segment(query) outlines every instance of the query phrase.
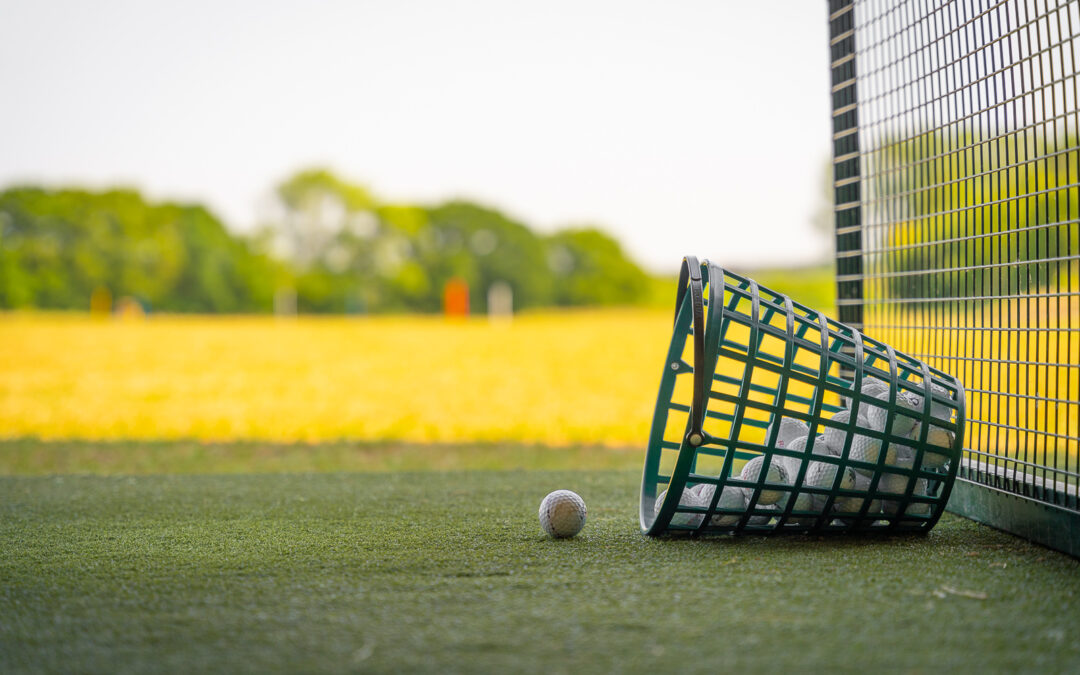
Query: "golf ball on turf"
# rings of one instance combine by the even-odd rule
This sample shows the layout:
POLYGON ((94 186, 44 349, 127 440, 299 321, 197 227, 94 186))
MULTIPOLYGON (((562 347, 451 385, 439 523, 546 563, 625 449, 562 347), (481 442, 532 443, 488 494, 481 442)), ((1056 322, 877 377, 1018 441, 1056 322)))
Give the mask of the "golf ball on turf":
POLYGON ((567 490, 557 490, 549 494, 542 500, 539 510, 539 518, 542 529, 549 535, 556 538, 569 538, 577 534, 584 526, 587 514, 586 506, 582 498, 574 492, 567 490))

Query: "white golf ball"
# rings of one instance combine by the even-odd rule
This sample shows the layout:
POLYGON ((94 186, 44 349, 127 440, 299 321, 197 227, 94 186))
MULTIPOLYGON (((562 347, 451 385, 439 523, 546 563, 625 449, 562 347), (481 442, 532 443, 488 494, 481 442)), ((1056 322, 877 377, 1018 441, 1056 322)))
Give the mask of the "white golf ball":
MULTIPOLYGON (((820 513, 823 507, 825 501, 823 497, 811 493, 801 492, 796 495, 792 510, 794 512, 807 511, 820 513)), ((816 518, 807 516, 796 516, 792 515, 786 522, 791 524, 803 526, 808 526, 812 525, 816 522, 816 518)))
MULTIPOLYGON (((909 483, 912 479, 904 475, 884 473, 879 481, 878 489, 882 492, 894 494, 903 494, 907 489, 909 483)), ((887 514, 894 515, 899 511, 901 501, 896 500, 882 500, 882 511, 887 514)))
MULTIPOLYGON (((780 425, 777 432, 776 447, 785 448, 790 446, 792 442, 799 438, 806 438, 809 434, 809 428, 803 421, 792 418, 785 417, 780 420, 780 425)), ((766 443, 771 436, 773 430, 771 424, 766 431, 766 443)))
MULTIPOLYGON (((927 445, 945 450, 951 450, 955 437, 954 432, 932 424, 927 433, 927 445)), ((934 470, 944 468, 949 462, 950 458, 948 454, 927 449, 924 453, 923 458, 922 468, 934 470)), ((916 428, 909 437, 913 440, 918 440, 921 429, 916 428)), ((915 449, 910 449, 913 457, 915 449)), ((901 448, 906 446, 897 446, 901 448)))
MULTIPOLYGON (((823 434, 827 443, 832 450, 834 455, 838 456, 842 454, 844 443, 847 437, 847 431, 830 425, 824 425, 825 429, 823 434)), ((851 415, 850 410, 841 410, 832 415, 831 420, 841 425, 845 425, 849 422, 851 415)), ((869 426, 865 418, 861 414, 857 419, 857 426, 869 426)))
MULTIPOLYGON (((807 460, 800 457, 792 457, 780 455, 773 456, 773 461, 782 465, 786 472, 785 483, 794 485, 800 471, 807 460)), ((814 439, 813 455, 832 455, 832 451, 826 442, 824 436, 819 436, 814 439)), ((801 437, 792 442, 788 449, 793 452, 804 453, 809 440, 805 437, 801 437)), ((810 485, 809 471, 811 467, 807 466, 807 472, 803 478, 802 485, 810 485)), ((786 499, 782 499, 778 502, 782 506, 786 505, 786 499)), ((818 464, 812 460, 811 464, 818 464)))
MULTIPOLYGON (((911 501, 908 505, 905 511, 905 515, 918 515, 925 516, 930 515, 931 509, 930 504, 926 503, 911 501)), ((887 514, 893 515, 898 514, 902 501, 885 500, 883 503, 883 511, 887 514)), ((917 479, 914 487, 913 496, 925 496, 927 493, 928 485, 926 479, 917 479)), ((890 492, 895 491, 901 492, 907 489, 909 479, 905 477, 901 477, 898 479, 891 479, 896 481, 896 485, 891 486, 890 492)))
MULTIPOLYGON (((767 526, 772 522, 774 515, 753 515, 748 520, 748 525, 753 526, 767 526)), ((766 511, 775 513, 779 513, 780 509, 774 505, 760 505, 754 510, 761 511, 766 511)))
POLYGON ((794 439, 788 444, 787 449, 788 450, 794 453, 804 453, 808 442, 808 437, 799 437, 794 439))
MULTIPOLYGON (((894 436, 903 437, 907 436, 912 430, 918 426, 918 420, 905 414, 897 411, 894 415, 891 427, 891 432, 894 436)), ((874 406, 864 407, 860 411, 866 411, 867 420, 872 428, 877 431, 883 431, 885 427, 888 412, 885 408, 874 406)))
POLYGON ((829 444, 824 434, 821 434, 814 439, 812 454, 819 455, 823 455, 838 456, 838 453, 829 444))
POLYGON ((927 434, 927 442, 933 446, 945 449, 951 449, 955 439, 955 434, 951 431, 935 425, 932 425, 927 434))
POLYGON ((879 480, 878 489, 880 492, 894 494, 903 494, 906 490, 911 478, 905 475, 884 472, 879 480))
MULTIPOLYGON (((805 484, 810 487, 831 489, 836 478, 838 466, 825 462, 812 461, 808 467, 805 479, 805 484)), ((846 490, 851 489, 856 485, 856 474, 851 468, 844 468, 838 488, 846 490)))
MULTIPOLYGON (((717 503, 717 509, 745 510, 748 496, 746 489, 733 486, 725 486, 717 503)), ((710 504, 715 492, 715 486, 708 484, 701 484, 696 491, 697 497, 701 502, 701 506, 706 507, 710 504)), ((726 514, 714 514, 710 520, 710 524, 716 526, 727 526, 736 524, 742 515, 726 514)))
POLYGON ((557 490, 549 494, 542 500, 539 510, 539 518, 542 529, 549 535, 556 538, 567 538, 575 536, 585 525, 587 513, 586 506, 582 498, 574 492, 567 490, 557 490))
MULTIPOLYGON (((878 485, 878 492, 893 494, 904 494, 912 478, 906 475, 887 471, 882 473, 878 485)), ((896 459, 894 466, 905 469, 911 469, 914 465, 915 453, 914 449, 907 446, 897 445, 896 459)), ((885 514, 895 515, 899 510, 900 502, 895 500, 882 500, 881 509, 885 514)))
MULTIPOLYGON (((745 464, 740 474, 740 479, 749 482, 758 482, 765 456, 756 456, 745 464)), ((790 482, 785 466, 774 459, 770 463, 765 479, 765 483, 773 483, 786 484, 790 482)), ((762 489, 757 503, 764 504, 770 504, 777 503, 787 495, 785 491, 770 490, 762 489)))
MULTIPOLYGON (((831 513, 840 514, 855 514, 860 513, 866 500, 861 498, 849 497, 836 499, 831 513)), ((870 516, 875 516, 881 513, 882 504, 882 500, 871 500, 866 514, 870 516)), ((850 519, 839 519, 846 524, 850 519)))
MULTIPOLYGON (((858 461, 873 463, 877 461, 880 453, 881 441, 875 438, 859 434, 855 434, 851 442, 849 458, 858 461)), ((824 434, 826 442, 836 455, 841 455, 849 433, 845 430, 827 426, 824 434)), ((847 423, 850 418, 850 412, 846 410, 838 411, 831 419, 839 423, 847 423)), ((886 452, 885 463, 890 464, 895 461, 895 451, 891 445, 886 452)), ((869 428, 869 422, 860 415, 856 421, 856 427, 869 428)), ((859 473, 869 473, 870 469, 856 468, 859 473)))
POLYGON ((949 462, 949 458, 945 455, 933 452, 926 452, 923 459, 922 468, 929 470, 936 470, 943 469, 949 462))
MULTIPOLYGON (((852 459, 869 463, 877 463, 881 449, 881 441, 866 436, 858 435, 853 440, 849 457, 852 459)), ((885 453, 885 464, 891 464, 895 462, 895 447, 889 446, 885 453)), ((873 470, 869 469, 855 467, 856 471, 865 475, 869 475, 873 470)))
MULTIPOLYGON (((948 421, 952 421, 953 413, 953 408, 948 405, 932 400, 930 411, 931 417, 942 420, 948 421)), ((931 391, 942 398, 953 401, 953 397, 946 388, 935 383, 931 383, 931 391)), ((910 392, 908 396, 914 407, 913 409, 922 410, 922 405, 923 401, 922 396, 910 392)))
MULTIPOLYGON (((858 399, 860 409, 859 414, 865 416, 868 403, 867 399, 880 399, 887 400, 889 395, 890 387, 884 382, 877 378, 869 377, 863 380, 858 399)), ((855 400, 853 396, 850 407, 854 407, 855 400)))
POLYGON ((893 444, 894 455, 893 462, 889 463, 893 466, 904 468, 912 468, 914 464, 915 452, 914 448, 906 445, 897 444, 893 444))
MULTIPOLYGON (((841 497, 834 500, 833 512, 838 513, 859 513, 868 499, 860 497, 841 497)), ((856 473, 853 488, 856 490, 868 492, 871 480, 869 477, 856 473)), ((870 500, 867 514, 876 514, 881 512, 882 505, 881 500, 870 500)))
POLYGON ((877 398, 888 397, 889 385, 877 378, 873 377, 866 377, 863 381, 859 392, 866 396, 877 398))
MULTIPOLYGON (((913 502, 907 507, 906 514, 928 516, 931 512, 931 504, 923 502, 914 503, 913 502)), ((928 481, 925 479, 918 479, 915 486, 914 493, 916 495, 924 496, 928 494, 928 481)))
POLYGON ((799 458, 782 456, 777 455, 773 457, 772 462, 782 466, 786 474, 785 482, 793 485, 804 460, 799 458))
MULTIPOLYGON (((701 492, 705 485, 698 485, 683 490, 679 502, 679 506, 706 507, 711 499, 712 493, 708 493, 708 499, 703 499, 701 492)), ((675 512, 671 518, 670 525, 698 527, 704 518, 702 514, 679 512, 675 512)), ((658 515, 660 511, 668 491, 664 490, 657 496, 654 507, 654 515, 658 515)))
MULTIPOLYGON (((794 481, 805 460, 801 457, 794 457, 778 454, 773 456, 772 462, 781 464, 786 471, 787 475, 785 479, 785 483, 792 484, 794 481)), ((808 441, 808 437, 804 436, 793 440, 786 449, 787 450, 794 453, 805 454, 808 441)), ((823 448, 824 444, 823 437, 819 436, 815 441, 814 454, 828 454, 823 448)))
MULTIPOLYGON (((907 490, 911 478, 896 474, 884 474, 879 484, 879 491, 902 494, 907 490)), ((910 502, 904 514, 911 515, 930 515, 930 505, 926 503, 910 502)), ((898 500, 883 500, 882 509, 886 514, 894 515, 898 513, 902 502, 898 500)), ((913 495, 925 495, 928 488, 927 479, 916 479, 913 495)))
MULTIPOLYGON (((890 394, 890 387, 884 382, 876 378, 867 378, 864 382, 860 391, 864 398, 859 404, 858 413, 860 418, 864 418, 875 431, 884 431, 888 412, 886 408, 872 404, 866 398, 888 401, 890 394)), ((916 418, 897 412, 894 416, 891 431, 895 436, 906 436, 918 422, 916 418)), ((917 411, 921 402, 917 397, 903 391, 897 391, 896 401, 899 406, 909 410, 917 411)))

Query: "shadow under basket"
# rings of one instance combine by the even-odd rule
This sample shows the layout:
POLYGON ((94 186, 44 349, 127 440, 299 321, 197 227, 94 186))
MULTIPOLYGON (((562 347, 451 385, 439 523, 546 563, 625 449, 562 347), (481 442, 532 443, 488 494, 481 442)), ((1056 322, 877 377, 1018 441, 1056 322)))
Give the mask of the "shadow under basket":
POLYGON ((640 523, 643 533, 745 533, 886 531, 927 532, 935 525, 946 505, 960 463, 964 424, 964 390, 959 380, 750 280, 689 256, 682 264, 673 332, 654 413, 641 486, 640 523))

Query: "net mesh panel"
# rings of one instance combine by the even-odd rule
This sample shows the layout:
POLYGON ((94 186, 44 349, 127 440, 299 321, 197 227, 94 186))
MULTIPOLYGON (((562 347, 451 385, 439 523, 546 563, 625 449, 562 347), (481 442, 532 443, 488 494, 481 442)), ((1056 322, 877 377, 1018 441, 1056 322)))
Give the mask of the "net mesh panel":
MULTIPOLYGON (((1076 546, 1080 452, 1080 175, 1078 92, 1080 61, 1080 2, 1037 1, 829 0, 839 319, 960 379, 967 391, 968 423, 961 480, 1065 513, 1076 546)), ((1015 508, 988 517, 1006 520, 1015 508)))

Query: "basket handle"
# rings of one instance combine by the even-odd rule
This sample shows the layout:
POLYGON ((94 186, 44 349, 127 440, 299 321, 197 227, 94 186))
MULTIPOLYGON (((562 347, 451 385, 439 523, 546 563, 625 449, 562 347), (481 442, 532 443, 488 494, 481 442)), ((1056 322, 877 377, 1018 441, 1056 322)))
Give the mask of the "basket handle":
POLYGON ((694 379, 694 394, 691 406, 689 425, 686 436, 686 442, 695 447, 700 446, 705 439, 702 429, 705 404, 705 343, 704 334, 705 330, 703 288, 701 265, 695 256, 685 256, 681 264, 676 305, 676 318, 689 289, 693 315, 694 353, 693 375, 694 379))

